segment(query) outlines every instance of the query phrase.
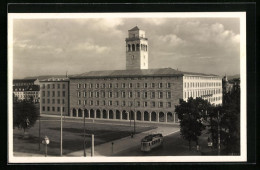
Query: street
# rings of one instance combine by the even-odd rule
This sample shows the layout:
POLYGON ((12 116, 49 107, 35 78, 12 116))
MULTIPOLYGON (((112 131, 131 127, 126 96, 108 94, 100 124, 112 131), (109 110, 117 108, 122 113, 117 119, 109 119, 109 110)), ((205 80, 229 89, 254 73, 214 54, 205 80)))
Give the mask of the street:
MULTIPOLYGON (((153 150, 149 152, 142 152, 140 149, 140 145, 130 148, 124 151, 118 153, 112 156, 176 156, 197 155, 201 155, 201 152, 197 152, 196 150, 195 143, 192 143, 192 147, 191 151, 189 151, 188 142, 181 138, 180 133, 179 131, 177 132, 164 137, 164 139, 163 146, 161 147, 156 148, 153 150)), ((201 138, 201 149, 206 149, 207 147, 201 138)), ((205 137, 200 137, 203 138, 205 137)))

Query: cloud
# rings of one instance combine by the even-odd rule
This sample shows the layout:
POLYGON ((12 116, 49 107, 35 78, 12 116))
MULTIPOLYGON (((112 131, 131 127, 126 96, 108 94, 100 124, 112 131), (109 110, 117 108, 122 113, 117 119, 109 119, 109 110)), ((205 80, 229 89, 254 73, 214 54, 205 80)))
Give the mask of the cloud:
POLYGON ((147 24, 156 25, 160 25, 164 24, 167 20, 164 18, 148 18, 143 21, 147 24))
POLYGON ((178 35, 172 34, 167 34, 169 35, 159 36, 158 39, 160 43, 162 43, 169 44, 167 45, 174 46, 182 45, 186 42, 177 36, 178 35))
POLYGON ((64 19, 16 20, 14 23, 14 76, 28 76, 28 74, 33 74, 38 75, 53 72, 52 74, 63 74, 64 70, 69 69, 71 74, 84 72, 93 70, 116 69, 125 69, 125 39, 127 36, 127 31, 136 25, 145 31, 149 42, 149 68, 158 68, 165 67, 182 68, 183 71, 194 71, 218 74, 224 72, 239 72, 239 49, 240 40, 239 29, 232 29, 239 27, 239 22, 228 22, 234 20, 220 19, 187 18, 111 18, 89 18, 85 19, 64 19))
POLYGON ((83 42, 85 43, 80 43, 76 45, 72 48, 72 50, 81 51, 83 52, 88 51, 100 54, 101 53, 107 52, 111 49, 110 48, 105 46, 101 46, 88 42, 83 42))

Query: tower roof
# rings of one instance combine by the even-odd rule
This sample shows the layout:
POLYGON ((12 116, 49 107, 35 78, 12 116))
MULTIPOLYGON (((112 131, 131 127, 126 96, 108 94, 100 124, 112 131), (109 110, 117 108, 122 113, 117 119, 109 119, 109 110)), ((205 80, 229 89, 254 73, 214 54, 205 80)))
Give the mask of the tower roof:
POLYGON ((129 31, 133 31, 140 30, 136 25, 135 27, 129 30, 129 31))

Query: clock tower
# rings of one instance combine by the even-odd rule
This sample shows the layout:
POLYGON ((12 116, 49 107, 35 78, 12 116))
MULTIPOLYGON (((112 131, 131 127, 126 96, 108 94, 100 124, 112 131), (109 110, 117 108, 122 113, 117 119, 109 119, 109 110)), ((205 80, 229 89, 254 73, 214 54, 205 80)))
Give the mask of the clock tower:
POLYGON ((128 38, 126 38, 126 68, 127 70, 142 69, 148 69, 148 40, 149 39, 145 38, 145 32, 146 31, 140 30, 137 26, 129 30, 128 31, 128 38))

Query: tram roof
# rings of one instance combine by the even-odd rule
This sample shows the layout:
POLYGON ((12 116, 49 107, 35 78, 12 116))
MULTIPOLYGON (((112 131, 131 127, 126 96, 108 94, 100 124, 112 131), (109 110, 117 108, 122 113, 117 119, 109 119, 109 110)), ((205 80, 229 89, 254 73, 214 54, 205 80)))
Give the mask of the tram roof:
POLYGON ((154 139, 152 138, 159 137, 163 137, 162 134, 158 133, 160 134, 153 134, 146 136, 142 139, 142 142, 146 142, 151 141, 154 139))
POLYGON ((171 76, 177 77, 180 76, 189 75, 208 76, 216 76, 218 75, 210 74, 198 73, 190 72, 186 72, 177 70, 170 68, 160 68, 158 69, 145 69, 125 70, 112 70, 96 71, 92 71, 76 75, 73 75, 68 78, 73 79, 84 78, 88 78, 115 77, 158 77, 162 76, 166 77, 171 76))

